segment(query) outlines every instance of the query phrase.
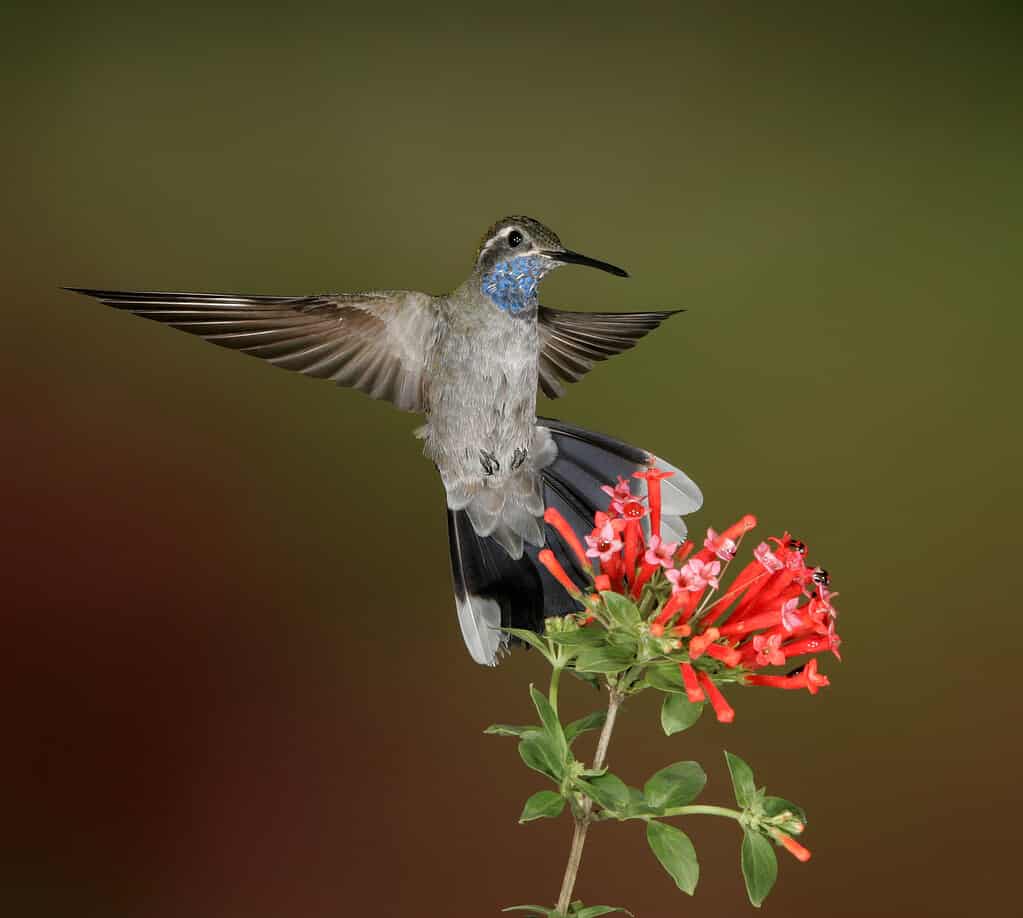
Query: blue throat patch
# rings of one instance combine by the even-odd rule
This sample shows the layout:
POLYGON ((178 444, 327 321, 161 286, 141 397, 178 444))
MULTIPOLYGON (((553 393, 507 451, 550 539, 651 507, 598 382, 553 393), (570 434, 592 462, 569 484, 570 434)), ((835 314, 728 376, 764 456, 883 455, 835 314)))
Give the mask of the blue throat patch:
POLYGON ((547 258, 537 255, 517 257, 498 263, 481 278, 481 291, 502 310, 515 314, 537 306, 537 289, 539 282, 550 266, 547 258))

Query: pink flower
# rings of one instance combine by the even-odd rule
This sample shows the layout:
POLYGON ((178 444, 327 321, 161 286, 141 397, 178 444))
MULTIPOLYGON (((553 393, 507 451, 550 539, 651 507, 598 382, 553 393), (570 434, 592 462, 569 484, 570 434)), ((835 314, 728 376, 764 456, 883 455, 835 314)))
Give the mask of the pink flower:
POLYGON ((722 561, 730 561, 734 556, 737 548, 737 544, 735 540, 726 536, 720 536, 713 528, 708 528, 707 532, 707 536, 704 542, 704 547, 722 561))
POLYGON ((805 626, 807 620, 799 610, 798 598, 793 598, 784 602, 781 609, 781 623, 785 630, 789 632, 795 631, 805 626))
POLYGON ((659 535, 654 534, 650 536, 644 559, 647 564, 654 566, 659 565, 666 569, 672 569, 674 555, 678 547, 678 543, 666 543, 662 541, 659 535))
POLYGON ((784 565, 771 550, 769 545, 765 542, 761 542, 754 550, 753 555, 767 571, 772 573, 782 570, 784 565))
POLYGON ((719 585, 717 577, 721 569, 720 561, 703 562, 697 558, 691 558, 682 569, 687 579, 687 589, 694 592, 704 589, 707 585, 716 590, 719 585))
POLYGON ((621 514, 624 502, 628 500, 632 497, 629 481, 622 476, 618 476, 617 484, 613 487, 606 485, 601 486, 601 490, 611 498, 610 507, 615 513, 621 514))
POLYGON ((772 665, 777 666, 785 665, 786 655, 781 649, 782 636, 778 634, 773 634, 769 636, 757 635, 753 637, 753 647, 757 654, 757 665, 762 666, 772 665))
POLYGON ((602 563, 606 563, 623 548, 623 542, 617 538, 617 532, 609 519, 601 527, 595 528, 591 534, 583 537, 588 547, 586 555, 592 558, 598 558, 602 563))

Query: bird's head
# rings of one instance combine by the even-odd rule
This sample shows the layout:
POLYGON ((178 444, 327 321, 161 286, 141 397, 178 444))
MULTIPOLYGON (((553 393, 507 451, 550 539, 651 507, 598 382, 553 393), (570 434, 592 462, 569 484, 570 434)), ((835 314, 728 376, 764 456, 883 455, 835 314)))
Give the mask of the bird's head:
POLYGON ((536 305, 536 287, 546 273, 565 264, 577 264, 597 268, 622 277, 629 276, 624 270, 608 263, 591 258, 565 248, 556 234, 537 220, 523 216, 510 216, 497 221, 485 234, 477 251, 476 274, 480 279, 481 290, 501 309, 512 312, 520 312, 536 305))

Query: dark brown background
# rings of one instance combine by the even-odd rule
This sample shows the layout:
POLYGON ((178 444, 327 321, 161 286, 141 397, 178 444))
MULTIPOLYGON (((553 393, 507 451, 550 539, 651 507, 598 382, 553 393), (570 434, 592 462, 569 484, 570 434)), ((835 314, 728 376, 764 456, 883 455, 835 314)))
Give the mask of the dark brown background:
MULTIPOLYGON (((13 916, 174 916, 493 915, 501 905, 554 899, 570 837, 567 822, 516 826, 521 801, 541 783, 520 765, 512 741, 482 736, 485 724, 528 717, 527 682, 544 678, 538 659, 518 653, 494 671, 475 667, 461 647, 451 602, 441 490, 411 433, 418 420, 352 393, 288 375, 58 291, 62 284, 294 293, 405 286, 444 291, 461 281, 484 227, 507 211, 547 220, 571 246, 628 267, 631 281, 568 268, 543 285, 546 303, 602 309, 681 305, 691 310, 544 411, 636 441, 687 467, 708 497, 693 526, 724 525, 745 511, 806 538, 840 589, 846 663, 825 662, 834 686, 819 697, 736 690, 737 723, 664 739, 650 698, 632 703, 612 746, 611 765, 634 783, 672 759, 699 758, 709 770, 708 803, 728 800, 721 748, 748 757, 761 781, 809 809, 811 864, 784 861, 768 914, 953 915, 1015 910, 1019 844, 1019 480, 1020 18, 1015 4, 938 5, 873 12, 860 4, 676 4, 670 14, 641 6, 476 4, 454 13, 431 5, 224 10, 69 3, 4 8, 5 41, 4 522, 0 911, 13 916)), ((695 900, 681 896, 652 860, 636 824, 599 826, 586 853, 579 895, 651 916, 746 916, 734 826, 691 820, 704 874, 695 900)), ((598 703, 574 683, 565 702, 574 714, 598 703)))

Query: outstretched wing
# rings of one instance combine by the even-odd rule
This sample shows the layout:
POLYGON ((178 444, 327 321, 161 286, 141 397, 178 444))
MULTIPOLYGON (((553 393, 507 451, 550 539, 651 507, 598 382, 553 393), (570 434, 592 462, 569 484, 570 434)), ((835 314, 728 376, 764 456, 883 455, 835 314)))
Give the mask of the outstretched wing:
POLYGON ((629 349, 667 318, 682 310, 630 313, 576 313, 540 306, 538 319, 540 344, 539 375, 540 386, 544 394, 551 398, 556 398, 564 394, 563 382, 576 382, 598 362, 629 349))
POLYGON ((423 411, 423 383, 426 358, 436 331, 436 317, 430 296, 412 291, 392 291, 300 297, 245 296, 228 294, 136 292, 66 288, 93 297, 110 306, 189 332, 213 343, 265 359, 272 364, 355 388, 375 398, 388 400, 405 411, 423 411))

